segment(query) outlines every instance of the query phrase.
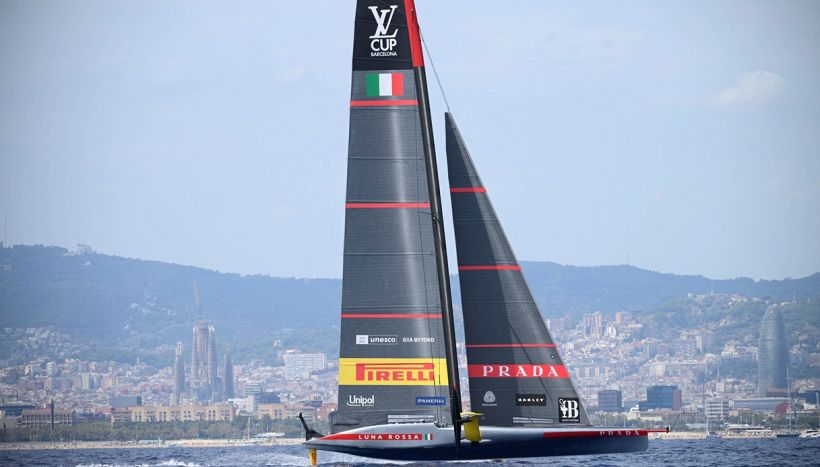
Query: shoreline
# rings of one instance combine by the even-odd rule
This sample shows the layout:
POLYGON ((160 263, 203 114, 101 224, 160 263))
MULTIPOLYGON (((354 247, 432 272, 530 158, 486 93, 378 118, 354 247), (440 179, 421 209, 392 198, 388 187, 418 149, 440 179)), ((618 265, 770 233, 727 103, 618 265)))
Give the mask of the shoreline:
POLYGON ((256 441, 243 439, 196 439, 168 440, 158 443, 154 441, 69 441, 61 442, 57 441, 39 442, 34 441, 28 442, 0 442, 0 451, 37 450, 62 450, 85 449, 104 449, 153 448, 157 449, 175 447, 195 448, 214 447, 274 446, 281 445, 295 445, 305 442, 300 438, 280 438, 282 439, 256 441))

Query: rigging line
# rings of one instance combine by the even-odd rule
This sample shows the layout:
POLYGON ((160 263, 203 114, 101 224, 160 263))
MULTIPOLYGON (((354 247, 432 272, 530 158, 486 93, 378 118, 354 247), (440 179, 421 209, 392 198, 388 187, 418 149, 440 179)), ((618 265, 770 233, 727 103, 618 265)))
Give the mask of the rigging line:
POLYGON ((437 83, 443 98, 447 111, 450 112, 450 109, 448 101, 438 74, 433 60, 419 25, 419 35, 432 69, 437 83))
MULTIPOLYGON (((429 294, 426 268, 424 258, 420 258, 424 287, 425 304, 424 307, 426 313, 430 313, 431 309, 429 294)), ((422 217, 430 214, 418 209, 417 218, 419 248, 421 252, 418 256, 424 255, 424 242, 422 222, 422 217)), ((421 157, 411 158, 415 161, 416 187, 416 199, 423 199, 421 196, 421 183, 419 165, 424 159, 421 157)), ((436 359, 434 350, 435 346, 433 342, 429 342, 427 347, 430 362, 435 363, 436 359)), ((427 336, 433 336, 433 323, 430 317, 426 318, 427 332, 427 336)), ((416 147, 416 154, 419 149, 418 143, 421 138, 420 127, 415 135, 416 147)), ((435 416, 436 420, 442 420, 441 407, 437 406, 435 409, 435 416)), ((440 396, 439 388, 441 381, 436 379, 434 389, 434 395, 440 396)), ((426 174, 426 165, 425 167, 425 175, 430 178, 431 174, 426 174)))

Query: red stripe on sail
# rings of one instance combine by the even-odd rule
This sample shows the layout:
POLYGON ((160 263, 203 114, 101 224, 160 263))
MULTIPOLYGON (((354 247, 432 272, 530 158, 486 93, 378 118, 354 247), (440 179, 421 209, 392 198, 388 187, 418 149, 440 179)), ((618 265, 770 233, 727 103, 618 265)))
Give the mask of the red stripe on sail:
POLYGON ((392 96, 400 96, 404 95, 404 82, 402 73, 392 73, 391 84, 392 82, 392 96))
POLYGON ((482 187, 460 187, 456 188, 451 188, 450 191, 452 193, 478 193, 478 192, 482 193, 486 192, 486 188, 482 187))
POLYGON ((539 344, 535 343, 529 344, 522 344, 467 344, 466 347, 469 348, 524 348, 539 347, 554 348, 557 346, 554 344, 539 344))
POLYGON ((411 100, 350 100, 350 107, 369 107, 392 106, 417 106, 419 102, 415 99, 411 100))
MULTIPOLYGON (((546 432, 542 433, 544 438, 569 438, 592 437, 626 437, 647 436, 647 433, 651 430, 639 429, 612 429, 614 430, 588 431, 546 432)), ((665 430, 661 430, 660 431, 665 432, 665 430)))
POLYGON ((424 63, 419 31, 419 27, 414 0, 404 0, 407 22, 408 32, 411 50, 412 62, 413 67, 423 67, 424 63))
POLYGON ((563 365, 537 364, 514 364, 468 364, 468 376, 471 378, 534 378, 538 379, 553 378, 564 379, 569 378, 568 372, 563 365))
POLYGON ((473 271, 496 270, 513 270, 520 271, 522 266, 514 265, 475 265, 473 266, 459 266, 458 269, 460 271, 473 271))
POLYGON ((387 209, 410 208, 430 208, 430 203, 346 203, 345 207, 349 209, 387 209))
POLYGON ((374 318, 397 319, 442 319, 442 314, 413 314, 399 313, 395 314, 385 313, 362 313, 356 314, 344 313, 340 316, 343 318, 366 319, 374 318))

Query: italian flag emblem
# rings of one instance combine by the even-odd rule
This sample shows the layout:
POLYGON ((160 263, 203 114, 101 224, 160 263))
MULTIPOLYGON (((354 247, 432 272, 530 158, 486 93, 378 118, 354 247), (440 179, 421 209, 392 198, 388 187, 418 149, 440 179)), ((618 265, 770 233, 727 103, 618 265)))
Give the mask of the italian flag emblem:
POLYGON ((366 75, 366 96, 371 97, 402 96, 404 93, 404 82, 402 73, 370 73, 366 75))
POLYGON ((432 434, 425 434, 423 436, 425 441, 426 440, 432 440, 433 438, 432 439, 432 434))

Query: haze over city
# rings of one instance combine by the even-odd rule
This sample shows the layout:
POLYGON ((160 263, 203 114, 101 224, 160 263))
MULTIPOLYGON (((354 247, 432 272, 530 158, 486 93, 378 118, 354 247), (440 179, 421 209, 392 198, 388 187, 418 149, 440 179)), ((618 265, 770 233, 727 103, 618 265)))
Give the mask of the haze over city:
MULTIPOLYGON (((581 265, 630 263, 651 270, 714 277, 784 278, 805 276, 820 270, 820 88, 820 60, 820 6, 815 2, 688 2, 680 4, 573 2, 419 2, 421 27, 449 101, 520 259, 581 265)), ((354 22, 330 19, 352 17, 350 2, 201 2, 196 5, 162 2, 52 2, 4 1, 0 6, 0 181, 0 214, 7 224, 6 244, 89 245, 103 253, 201 266, 231 272, 295 276, 341 277, 351 35, 354 22)), ((443 158, 442 99, 428 70, 440 162, 443 158)))

